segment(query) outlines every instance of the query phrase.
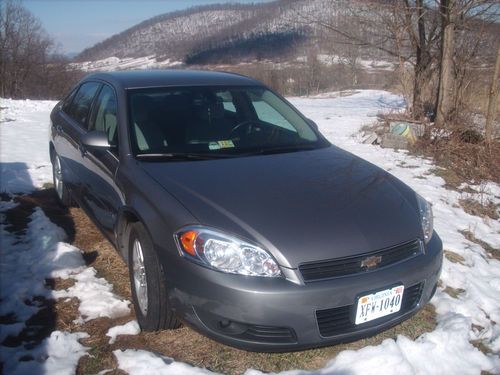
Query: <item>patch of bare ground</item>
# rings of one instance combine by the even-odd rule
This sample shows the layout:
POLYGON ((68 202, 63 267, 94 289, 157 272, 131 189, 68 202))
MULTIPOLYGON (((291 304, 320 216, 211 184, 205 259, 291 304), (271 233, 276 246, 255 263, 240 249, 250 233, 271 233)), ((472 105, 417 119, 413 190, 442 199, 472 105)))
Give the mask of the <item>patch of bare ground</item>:
POLYGON ((487 202, 482 203, 474 199, 469 198, 467 199, 460 199, 459 202, 465 212, 475 216, 479 216, 484 218, 486 217, 494 220, 498 220, 500 218, 499 214, 500 210, 500 204, 496 204, 491 200, 487 202))
POLYGON ((458 298, 459 295, 465 292, 465 290, 461 288, 453 288, 449 286, 447 286, 443 291, 449 295, 454 298, 458 298))
POLYGON ((433 138, 428 136, 419 138, 411 150, 414 153, 432 157, 438 167, 434 172, 445 180, 446 187, 458 190, 463 182, 472 182, 477 183, 481 181, 492 181, 498 183, 500 182, 500 141, 495 140, 488 144, 481 139, 479 134, 477 139, 469 135, 478 133, 465 129, 458 129, 448 134, 442 129, 443 134, 438 134, 433 138))
POLYGON ((128 271, 127 265, 119 255, 114 247, 101 233, 80 208, 71 208, 70 212, 76 228, 75 238, 72 244, 83 251, 85 260, 88 265, 93 267, 98 271, 98 276, 103 277, 113 285, 113 291, 124 298, 131 300, 131 294, 128 271))
POLYGON ((475 243, 482 247, 490 257, 495 259, 500 260, 500 249, 492 247, 491 245, 486 242, 481 240, 476 237, 473 231, 467 230, 461 230, 460 233, 466 238, 470 241, 475 243))
MULTIPOLYGON (((22 242, 30 221, 30 218, 36 207, 41 207, 47 215, 52 216, 51 220, 65 229, 69 236, 74 232, 68 210, 58 204, 53 189, 37 191, 28 195, 10 195, 2 192, 1 201, 12 201, 18 204, 5 212, 2 218, 6 230, 12 233, 22 242)), ((25 328, 16 336, 7 336, 0 344, 9 347, 17 347, 21 346, 27 349, 31 349, 38 345, 55 330, 60 329, 61 325, 59 320, 59 316, 70 317, 71 313, 59 314, 62 307, 55 301, 42 296, 36 296, 23 302, 27 305, 35 307, 39 310, 25 322, 25 328)), ((56 289, 57 285, 71 285, 71 281, 47 279, 44 286, 48 289, 56 289)), ((14 312, 5 316, 0 316, 0 320, 4 324, 11 324, 19 322, 14 312)), ((20 359, 24 361, 35 360, 29 356, 20 359)))
POLYGON ((414 339, 426 332, 433 330, 435 326, 435 312, 432 305, 427 305, 424 309, 409 320, 387 331, 375 336, 350 343, 316 349, 287 353, 264 353, 248 352, 232 348, 218 343, 199 334, 188 327, 183 327, 174 331, 152 332, 146 332, 133 336, 119 336, 113 345, 107 345, 107 339, 94 342, 92 353, 103 361, 101 367, 93 360, 82 358, 82 369, 96 371, 111 367, 113 350, 142 349, 158 353, 192 365, 227 374, 243 374, 249 367, 266 372, 273 372, 289 370, 298 368, 311 370, 323 367, 330 360, 341 351, 349 349, 355 350, 370 345, 376 345, 388 338, 396 338, 399 333, 414 339), (88 367, 90 363, 93 367, 88 367))
MULTIPOLYGON (((119 349, 142 349, 158 353, 193 365, 228 374, 240 374, 250 367, 267 372, 288 370, 296 368, 317 369, 322 367, 339 352, 346 349, 357 349, 365 346, 378 344, 387 338, 394 338, 400 334, 415 338, 435 328, 435 312, 432 306, 428 305, 420 312, 404 323, 376 336, 347 344, 342 344, 323 348, 290 353, 259 353, 242 351, 218 343, 199 334, 190 328, 185 326, 175 330, 158 332, 143 332, 138 335, 129 335, 119 336, 114 344, 108 345, 109 337, 104 335, 111 326, 123 324, 133 318, 127 317, 120 320, 102 320, 97 323, 88 322, 83 329, 91 335, 88 339, 82 340, 83 344, 91 347, 88 357, 83 357, 80 362, 78 374, 95 373, 108 368, 114 368, 115 361, 112 351, 119 349)), ((76 230, 73 244, 87 253, 98 254, 92 256, 91 266, 97 269, 99 276, 104 277, 114 285, 114 291, 122 296, 130 299, 130 289, 127 266, 110 243, 98 231, 81 209, 73 208, 71 212, 76 230)))
MULTIPOLYGON (((104 370, 112 369, 108 374, 125 374, 117 368, 117 361, 113 354, 113 350, 141 349, 158 353, 189 364, 228 374, 242 374, 250 367, 266 372, 272 372, 296 369, 317 369, 322 367, 343 349, 358 349, 368 345, 376 345, 388 338, 395 338, 401 334, 413 339, 435 328, 435 312, 432 305, 428 305, 413 317, 399 325, 375 336, 349 343, 309 350, 287 353, 264 353, 248 352, 225 346, 203 336, 186 326, 171 331, 151 332, 142 332, 137 335, 120 335, 114 344, 109 344, 109 338, 106 334, 110 327, 124 324, 135 318, 133 311, 130 316, 117 319, 99 318, 84 323, 79 320, 78 302, 77 298, 44 301, 52 321, 40 335, 40 339, 49 336, 50 332, 57 329, 72 332, 85 332, 89 334, 88 338, 82 339, 81 343, 89 348, 88 355, 82 357, 78 363, 77 374, 94 374, 104 370)), ((31 196, 23 196, 23 202, 32 203, 33 207, 40 205, 51 220, 60 222, 64 228, 69 228, 69 241, 83 251, 86 262, 97 270, 98 275, 113 284, 113 291, 122 297, 130 299, 130 287, 127 266, 113 247, 90 221, 80 208, 72 208, 68 211, 51 211, 50 205, 52 191, 44 191, 40 196, 46 197, 41 201, 37 201, 31 196)), ((72 280, 50 279, 46 281, 47 287, 56 290, 69 288, 73 284, 72 280)), ((19 223, 29 216, 27 211, 18 213, 12 216, 17 218, 19 223)), ((15 229, 20 231, 24 229, 22 225, 18 225, 15 229)), ((41 316, 34 318, 35 322, 40 323, 41 316)), ((23 336, 17 338, 18 342, 23 340, 23 336)))
POLYGON ((459 263, 463 265, 465 264, 465 257, 464 259, 461 255, 449 250, 444 249, 444 255, 446 258, 447 259, 453 263, 459 263))

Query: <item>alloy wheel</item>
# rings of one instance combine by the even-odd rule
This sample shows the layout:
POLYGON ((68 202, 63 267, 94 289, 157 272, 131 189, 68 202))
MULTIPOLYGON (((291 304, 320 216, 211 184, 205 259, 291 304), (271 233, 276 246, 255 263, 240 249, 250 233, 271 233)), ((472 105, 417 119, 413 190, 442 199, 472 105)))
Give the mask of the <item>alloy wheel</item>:
POLYGON ((58 196, 60 200, 63 200, 64 184, 62 177, 62 170, 61 166, 60 159, 57 154, 56 156, 55 154, 54 159, 53 172, 54 186, 58 196))
POLYGON ((133 276, 136 295, 139 306, 141 312, 144 316, 147 314, 148 302, 148 288, 147 284, 146 271, 144 263, 144 257, 141 244, 139 240, 135 238, 133 246, 133 260, 132 258, 133 266, 133 276))

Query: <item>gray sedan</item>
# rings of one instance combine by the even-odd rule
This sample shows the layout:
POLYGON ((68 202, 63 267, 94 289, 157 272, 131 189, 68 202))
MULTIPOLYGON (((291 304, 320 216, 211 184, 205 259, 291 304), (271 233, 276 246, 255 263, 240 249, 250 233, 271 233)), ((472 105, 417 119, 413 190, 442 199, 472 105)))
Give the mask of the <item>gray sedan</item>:
POLYGON ((87 76, 52 111, 50 148, 55 187, 62 204, 78 204, 109 239, 128 263, 137 320, 143 330, 173 329, 183 322, 215 340, 248 350, 271 351, 296 350, 348 341, 376 333, 409 318, 427 303, 435 291, 442 264, 442 242, 433 230, 431 205, 396 178, 377 167, 329 143, 318 130, 316 123, 306 118, 286 100, 257 81, 237 74, 180 70, 100 73, 87 76))

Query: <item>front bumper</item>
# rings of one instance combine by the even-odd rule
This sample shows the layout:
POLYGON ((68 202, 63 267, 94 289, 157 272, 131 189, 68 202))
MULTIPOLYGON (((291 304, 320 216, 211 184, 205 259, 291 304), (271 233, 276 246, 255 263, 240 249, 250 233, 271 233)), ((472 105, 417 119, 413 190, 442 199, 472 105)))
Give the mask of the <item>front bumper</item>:
POLYGON ((168 267, 166 273, 170 304, 180 318, 202 333, 220 342, 246 350, 263 351, 282 351, 297 350, 350 341, 377 333, 397 324, 413 315, 429 301, 434 293, 440 274, 442 262, 442 242, 435 232, 423 254, 396 264, 369 272, 309 283, 293 282, 284 278, 279 279, 241 276, 222 273, 199 266, 183 259, 179 259, 168 267), (396 284, 404 284, 405 290, 401 311, 357 326, 353 323, 357 297, 368 292, 385 289, 396 284))

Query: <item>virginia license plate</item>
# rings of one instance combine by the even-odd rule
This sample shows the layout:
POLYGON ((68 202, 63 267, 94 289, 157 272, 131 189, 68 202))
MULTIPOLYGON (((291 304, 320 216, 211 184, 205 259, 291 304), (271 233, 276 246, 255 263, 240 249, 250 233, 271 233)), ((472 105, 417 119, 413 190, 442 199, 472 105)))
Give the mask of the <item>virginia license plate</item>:
POLYGON ((355 324, 357 325, 385 316, 398 312, 401 307, 404 290, 403 284, 395 287, 377 292, 375 293, 362 296, 358 299, 355 324))

